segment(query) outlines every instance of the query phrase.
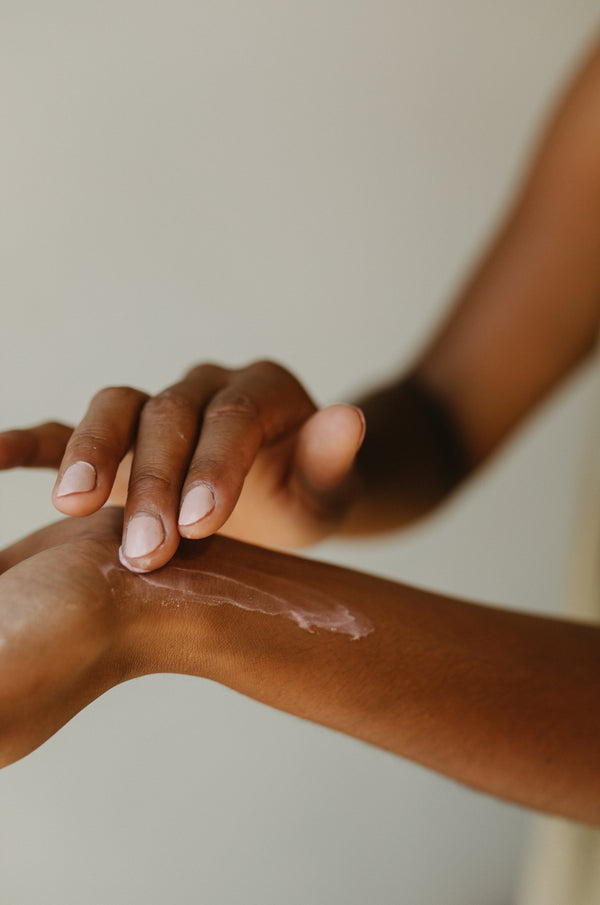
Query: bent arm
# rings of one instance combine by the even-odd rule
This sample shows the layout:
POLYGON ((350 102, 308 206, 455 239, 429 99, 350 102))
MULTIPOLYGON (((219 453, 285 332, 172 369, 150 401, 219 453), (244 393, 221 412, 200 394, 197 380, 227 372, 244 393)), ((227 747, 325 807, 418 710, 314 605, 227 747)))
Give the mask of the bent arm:
POLYGON ((357 462, 364 489, 344 529, 351 533, 391 528, 428 511, 488 458, 533 409, 593 348, 600 323, 600 45, 588 58, 558 106, 543 137, 523 185, 491 245, 455 301, 445 322, 415 363, 408 379, 404 377, 361 401, 367 418, 367 434, 357 462))
POLYGON ((348 570, 247 545, 216 536, 199 544, 185 544, 173 563, 158 572, 134 579, 139 605, 129 633, 129 656, 133 673, 174 672, 205 676, 276 708, 332 728, 408 758, 476 788, 522 804, 580 820, 600 823, 600 718, 600 628, 521 614, 451 599, 348 570))

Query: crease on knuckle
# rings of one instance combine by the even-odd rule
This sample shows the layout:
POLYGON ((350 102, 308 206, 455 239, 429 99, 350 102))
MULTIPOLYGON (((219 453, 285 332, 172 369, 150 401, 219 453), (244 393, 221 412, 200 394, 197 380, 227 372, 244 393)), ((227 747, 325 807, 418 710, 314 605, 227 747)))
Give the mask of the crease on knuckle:
POLYGON ((170 495, 173 489, 173 483, 169 477, 156 468, 146 468, 131 475, 129 486, 129 493, 130 497, 143 498, 155 498, 157 495, 161 497, 165 495, 165 491, 170 495))
POLYGON ((155 418, 161 421, 177 421, 193 419, 197 417, 196 409, 192 402, 183 394, 174 390, 165 390, 155 396, 150 398, 144 407, 143 414, 144 418, 150 417, 155 418))
POLYGON ((191 485, 195 483, 205 483, 213 486, 219 483, 222 475, 226 472, 222 459, 217 456, 205 453, 202 456, 194 460, 188 471, 187 482, 191 485))
POLYGON ((254 399, 248 394, 242 391, 229 390, 225 390, 216 395, 213 400, 209 403, 205 412, 205 419, 210 420, 227 416, 239 417, 247 419, 258 419, 260 413, 257 405, 254 399))
POLYGON ((68 452, 70 457, 85 459, 90 459, 90 452, 93 451, 95 459, 106 460, 115 459, 119 453, 119 448, 118 440, 115 434, 108 430, 104 429, 99 429, 89 430, 85 428, 77 431, 76 439, 68 444, 68 452))

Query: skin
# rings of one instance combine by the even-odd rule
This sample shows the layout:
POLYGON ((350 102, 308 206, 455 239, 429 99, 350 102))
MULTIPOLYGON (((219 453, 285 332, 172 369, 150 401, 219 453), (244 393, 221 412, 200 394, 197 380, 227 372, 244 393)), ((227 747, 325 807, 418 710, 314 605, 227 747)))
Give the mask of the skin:
POLYGON ((360 409, 344 405, 318 410, 297 380, 279 365, 264 361, 234 370, 208 364, 195 367, 178 383, 152 398, 132 388, 110 388, 97 394, 78 428, 49 424, 0 435, 0 466, 58 466, 58 487, 69 466, 87 461, 98 476, 91 490, 54 497, 57 508, 69 515, 85 516, 36 535, 3 555, 0 606, 7 642, 0 650, 4 676, 0 710, 0 743, 5 764, 28 752, 110 684, 148 672, 177 671, 212 678, 271 705, 378 745, 503 798, 599 824, 600 725, 596 717, 600 687, 600 628, 494 609, 423 592, 364 575, 211 536, 217 529, 255 543, 297 546, 313 542, 331 532, 370 533, 406 525, 429 512, 487 461, 528 413, 591 353, 600 322, 600 53, 594 50, 565 95, 545 133, 528 176, 501 229, 443 325, 406 374, 362 400, 360 409), (306 606, 323 593, 369 620, 375 630, 357 641, 323 630, 310 633, 289 619, 197 601, 220 591, 215 574, 223 574, 228 596, 232 577, 254 571, 266 594, 285 577, 290 605, 306 606), (125 551, 132 521, 144 513, 158 520, 163 538, 154 552, 118 562, 117 550, 123 538, 117 516, 99 510, 111 494, 124 502, 125 551), (215 503, 204 517, 187 526, 178 525, 181 503, 190 487, 210 487, 215 503), (158 572, 164 582, 180 561, 185 561, 197 602, 153 585, 135 572, 158 572))
POLYGON ((95 516, 93 525, 69 520, 39 531, 0 554, 0 753, 0 763, 7 764, 21 757, 40 744, 81 709, 116 681, 114 643, 120 632, 120 608, 114 602, 97 564, 108 557, 120 521, 108 510, 95 516))
POLYGON ((319 411, 296 379, 284 368, 272 362, 258 362, 236 370, 205 364, 191 369, 181 381, 151 398, 130 387, 105 387, 92 399, 87 413, 76 430, 56 422, 0 434, 0 466, 60 467, 53 498, 56 507, 67 515, 88 516, 109 500, 125 504, 125 525, 140 513, 156 515, 163 527, 165 539, 157 551, 130 564, 138 571, 162 567, 176 551, 180 537, 203 538, 220 529, 264 543, 277 542, 283 546, 300 546, 313 543, 332 531, 340 521, 341 498, 350 498, 344 486, 365 430, 364 417, 356 407, 343 404, 319 411), (215 507, 201 522, 185 527, 177 525, 180 503, 190 488, 201 484, 213 490, 215 507), (83 461, 93 465, 98 475, 94 490, 59 497, 56 490, 70 465, 83 461), (135 440, 135 455, 127 457, 119 475, 118 467, 135 440))
POLYGON ((5 765, 29 753, 93 699, 121 681, 158 672, 186 673, 217 681, 272 706, 322 724, 414 760, 465 783, 519 803, 600 824, 600 732, 594 719, 600 686, 600 629, 458 601, 348 570, 215 536, 200 542, 184 542, 174 560, 157 574, 159 586, 121 566, 117 559, 122 512, 114 507, 85 519, 51 525, 2 553, 0 583, 0 671, 5 678, 0 690, 0 763, 5 765), (325 628, 307 629, 283 614, 267 616, 271 598, 285 580, 290 607, 318 610, 330 603, 345 608, 370 628, 356 639, 325 628), (252 584, 229 603, 232 581, 241 575, 252 584), (191 593, 182 592, 182 572, 191 593))

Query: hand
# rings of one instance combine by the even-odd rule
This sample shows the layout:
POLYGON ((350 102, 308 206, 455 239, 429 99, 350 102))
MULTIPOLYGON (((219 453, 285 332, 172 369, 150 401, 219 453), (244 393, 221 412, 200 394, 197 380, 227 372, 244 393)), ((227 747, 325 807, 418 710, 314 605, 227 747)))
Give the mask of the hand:
POLYGON ((337 404, 319 411, 297 380, 281 366, 268 362, 259 362, 235 371, 209 364, 192 368, 181 381, 153 397, 135 389, 119 387, 103 389, 93 398, 83 420, 76 429, 54 423, 0 435, 0 467, 31 466, 60 468, 52 499, 57 509, 67 515, 88 516, 108 501, 125 504, 122 562, 134 571, 149 571, 165 565, 176 551, 180 537, 201 538, 220 530, 237 538, 264 545, 301 546, 316 542, 332 531, 342 519, 356 490, 351 469, 364 435, 364 417, 358 408, 337 404))
MULTIPOLYGON (((264 552, 220 536, 204 541, 185 541, 174 561, 155 576, 136 576, 119 562, 118 551, 124 512, 118 507, 109 507, 82 519, 68 518, 46 527, 0 552, 0 767, 7 766, 33 751, 93 700, 120 682, 155 672, 183 672, 216 679, 215 664, 231 666, 231 630, 224 631, 230 617, 215 601, 223 604, 240 583, 235 577, 264 552), (215 581, 227 590, 215 598, 215 581)), ((241 633, 247 641, 248 629, 244 624, 244 609, 234 608, 233 625, 242 624, 241 633)))
POLYGON ((109 688, 128 677, 132 658, 125 655, 125 642, 132 615, 127 606, 127 584, 136 581, 135 577, 118 565, 117 552, 123 514, 118 509, 107 509, 83 520, 67 519, 38 532, 0 553, 0 767, 13 762, 36 748, 86 705, 109 688))

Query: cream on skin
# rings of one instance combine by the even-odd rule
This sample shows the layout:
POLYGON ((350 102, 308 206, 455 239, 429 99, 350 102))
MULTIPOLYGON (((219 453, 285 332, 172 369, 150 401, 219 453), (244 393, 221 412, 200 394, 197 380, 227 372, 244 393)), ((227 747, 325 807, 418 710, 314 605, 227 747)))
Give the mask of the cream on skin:
MULTIPOLYGON (((374 630, 372 623, 364 615, 354 612, 322 591, 311 588, 307 602, 291 604, 290 599, 299 595, 296 582, 267 573, 256 566, 248 568, 235 564, 236 577, 212 570, 207 570, 185 561, 176 564, 172 563, 160 570, 138 574, 139 580, 165 594, 165 604, 184 602, 214 606, 227 604, 251 612, 284 617, 293 621, 301 628, 312 633, 319 629, 349 636, 354 641, 366 637, 374 630), (203 588, 198 587, 200 581, 203 588)), ((105 569, 105 576, 118 567, 113 565, 105 569)))
POLYGON ((294 621, 301 628, 310 632, 321 629, 350 636, 351 640, 357 640, 371 633, 374 627, 366 617, 354 613, 344 606, 319 592, 312 591, 310 603, 302 606, 291 605, 284 595, 286 585, 293 586, 284 579, 277 579, 276 584, 282 595, 257 585, 256 579, 263 577, 273 582, 273 577, 254 569, 251 573, 255 579, 254 584, 213 572, 202 572, 203 579, 217 579, 221 591, 217 594, 199 593, 194 586, 197 581, 186 566, 170 567, 166 576, 161 571, 141 574, 139 579, 153 586, 176 594, 187 601, 212 605, 229 604, 245 610, 271 615, 280 615, 294 621))

